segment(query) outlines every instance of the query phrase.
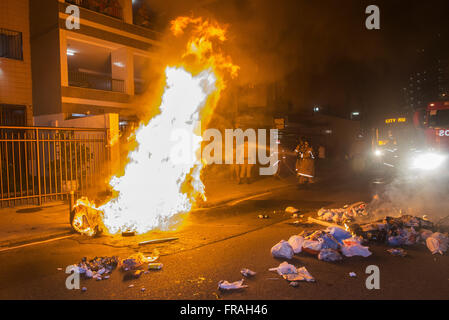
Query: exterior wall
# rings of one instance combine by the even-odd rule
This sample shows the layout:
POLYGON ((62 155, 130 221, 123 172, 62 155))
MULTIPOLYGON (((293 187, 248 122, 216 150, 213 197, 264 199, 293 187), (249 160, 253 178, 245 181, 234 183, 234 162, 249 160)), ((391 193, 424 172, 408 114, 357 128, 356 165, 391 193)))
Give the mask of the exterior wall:
POLYGON ((28 0, 0 0, 0 28, 8 29, 16 31, 22 32, 23 54, 23 61, 4 58, 0 58, 0 104, 26 105, 27 109, 27 119, 32 119, 32 94, 31 71, 30 36, 29 27, 29 11, 28 0))
POLYGON ((58 4, 57 0, 30 0, 30 5, 31 45, 33 85, 33 97, 34 111, 35 115, 50 114, 61 112, 61 77, 60 50, 58 22, 58 4))

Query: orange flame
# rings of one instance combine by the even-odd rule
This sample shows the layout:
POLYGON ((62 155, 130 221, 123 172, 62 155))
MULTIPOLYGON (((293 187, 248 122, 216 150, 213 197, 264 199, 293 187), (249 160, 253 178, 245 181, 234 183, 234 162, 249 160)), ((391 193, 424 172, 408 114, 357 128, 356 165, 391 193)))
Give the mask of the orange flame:
MULTIPOLYGON (((155 228, 166 227, 174 214, 191 211, 198 195, 204 196, 204 186, 200 178, 202 167, 200 151, 202 142, 201 131, 195 119, 207 123, 225 87, 223 78, 226 73, 235 78, 240 67, 233 65, 231 58, 220 51, 217 46, 226 40, 226 27, 221 27, 218 23, 200 18, 180 17, 171 22, 171 31, 176 36, 191 34, 177 65, 166 67, 166 86, 160 107, 160 113, 147 124, 142 124, 134 133, 138 147, 129 154, 130 163, 126 166, 124 176, 114 177, 109 181, 118 196, 98 208, 103 214, 103 223, 109 233, 114 234, 125 231, 144 233, 155 228), (173 143, 170 136, 178 129, 190 132, 192 136, 190 148, 194 156, 179 164, 174 164, 173 143), (185 189, 185 183, 189 184, 190 188, 185 189)), ((82 203, 96 209, 90 202, 82 203)))

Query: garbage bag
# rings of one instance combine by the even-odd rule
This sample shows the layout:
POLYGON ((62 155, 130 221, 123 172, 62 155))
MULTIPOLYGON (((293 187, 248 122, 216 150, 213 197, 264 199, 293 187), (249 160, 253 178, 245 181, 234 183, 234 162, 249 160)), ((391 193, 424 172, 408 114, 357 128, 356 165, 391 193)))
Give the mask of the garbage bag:
POLYGON ((294 252, 292 247, 287 241, 283 240, 271 248, 271 254, 276 258, 284 258, 289 260, 293 258, 294 252))
POLYGON ((370 252, 368 247, 362 245, 356 241, 351 241, 345 240, 341 250, 344 256, 349 257, 358 256, 367 257, 371 255, 372 253, 370 252))
POLYGON ((297 254, 301 252, 302 251, 302 247, 304 240, 305 239, 301 236, 295 235, 291 237, 290 238, 288 241, 293 250, 294 254, 297 254))
POLYGON ((336 227, 328 227, 326 230, 326 232, 330 233, 338 242, 342 243, 343 240, 347 239, 352 237, 351 233, 350 233, 342 228, 336 227))
POLYGON ((241 274, 245 277, 252 277, 256 275, 256 272, 253 271, 247 268, 245 268, 241 270, 241 274))
POLYGON ((426 239, 426 245, 433 255, 434 254, 438 253, 442 255, 447 251, 449 243, 449 239, 448 236, 438 232, 436 232, 426 239))
POLYGON ((319 254, 317 259, 328 262, 333 262, 342 260, 342 256, 341 255, 337 250, 329 249, 322 249, 319 254))
POLYGON ((322 242, 318 241, 310 240, 305 240, 303 243, 303 251, 315 255, 319 254, 322 248, 322 242))

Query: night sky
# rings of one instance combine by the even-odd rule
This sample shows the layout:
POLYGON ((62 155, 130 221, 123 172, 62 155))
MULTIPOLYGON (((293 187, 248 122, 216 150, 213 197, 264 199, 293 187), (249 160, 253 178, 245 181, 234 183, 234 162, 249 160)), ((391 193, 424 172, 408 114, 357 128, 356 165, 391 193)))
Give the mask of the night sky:
POLYGON ((421 70, 423 61, 449 57, 449 0, 416 0, 412 1, 398 0, 371 1, 349 0, 323 0, 307 1, 289 0, 273 1, 251 0, 202 1, 148 0, 149 6, 158 14, 154 24, 162 30, 169 20, 179 15, 195 15, 210 16, 229 26, 229 51, 236 63, 241 66, 240 83, 259 83, 286 80, 289 85, 289 96, 298 110, 318 104, 343 113, 358 110, 370 115, 404 106, 402 92, 410 73, 421 70), (381 17, 381 29, 368 31, 365 27, 365 8, 371 4, 379 5, 381 17))

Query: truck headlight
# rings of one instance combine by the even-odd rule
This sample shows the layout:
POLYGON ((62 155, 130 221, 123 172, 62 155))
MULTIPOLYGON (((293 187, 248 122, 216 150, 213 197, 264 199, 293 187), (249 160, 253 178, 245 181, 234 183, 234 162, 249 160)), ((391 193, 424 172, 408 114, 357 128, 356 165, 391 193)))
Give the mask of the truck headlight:
POLYGON ((383 152, 381 150, 377 149, 377 151, 376 149, 374 153, 375 155, 375 156, 379 157, 383 155, 383 152))
POLYGON ((436 169, 442 165, 445 160, 445 156, 433 153, 423 153, 425 154, 421 154, 417 155, 415 159, 413 159, 412 164, 412 168, 424 170, 432 170, 436 169))

